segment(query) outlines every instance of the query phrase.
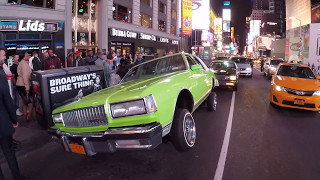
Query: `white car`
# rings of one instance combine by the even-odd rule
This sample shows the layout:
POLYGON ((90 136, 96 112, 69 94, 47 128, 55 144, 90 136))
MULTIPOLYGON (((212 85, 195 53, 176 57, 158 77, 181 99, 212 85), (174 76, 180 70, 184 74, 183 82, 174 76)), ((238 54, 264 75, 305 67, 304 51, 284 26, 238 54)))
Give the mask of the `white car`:
POLYGON ((280 59, 272 59, 268 61, 265 62, 263 70, 264 75, 268 77, 268 79, 271 79, 272 75, 275 73, 277 68, 280 63, 285 62, 283 59, 279 58, 280 59))
POLYGON ((245 76, 252 77, 253 73, 253 70, 248 59, 245 57, 232 57, 231 60, 236 63, 237 67, 238 67, 238 71, 240 76, 245 76))

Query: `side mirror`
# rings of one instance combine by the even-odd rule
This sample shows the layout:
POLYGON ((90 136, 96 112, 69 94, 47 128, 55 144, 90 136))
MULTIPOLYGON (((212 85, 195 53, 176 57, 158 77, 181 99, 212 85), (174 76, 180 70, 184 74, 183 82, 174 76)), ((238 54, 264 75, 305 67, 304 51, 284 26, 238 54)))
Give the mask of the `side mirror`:
POLYGON ((275 71, 271 71, 270 73, 271 75, 275 75, 275 71))
POLYGON ((192 65, 191 68, 192 71, 197 71, 203 68, 202 67, 201 65, 192 65))

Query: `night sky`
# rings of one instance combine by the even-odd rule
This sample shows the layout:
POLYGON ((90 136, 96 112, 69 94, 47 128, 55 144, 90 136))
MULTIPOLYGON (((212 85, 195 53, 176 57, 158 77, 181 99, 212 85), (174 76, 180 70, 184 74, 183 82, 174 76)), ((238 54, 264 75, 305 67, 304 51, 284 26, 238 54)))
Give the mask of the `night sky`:
MULTIPOLYGON (((231 26, 235 27, 235 35, 239 35, 241 50, 241 53, 243 49, 242 49, 245 45, 246 35, 246 17, 250 16, 251 14, 252 7, 251 0, 231 0, 231 13, 232 17, 231 22, 231 26)), ((222 16, 223 0, 211 0, 211 5, 213 9, 218 16, 222 16)))

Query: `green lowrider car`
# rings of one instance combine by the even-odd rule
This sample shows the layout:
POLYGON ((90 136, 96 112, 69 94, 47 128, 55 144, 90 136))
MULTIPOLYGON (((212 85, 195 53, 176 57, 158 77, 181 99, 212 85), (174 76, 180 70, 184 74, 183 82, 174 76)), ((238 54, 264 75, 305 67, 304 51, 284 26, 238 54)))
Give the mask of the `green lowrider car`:
POLYGON ((200 104, 206 101, 208 111, 215 111, 217 104, 217 98, 213 89, 218 83, 212 70, 208 69, 206 65, 198 58, 192 55, 184 53, 176 54, 155 59, 133 67, 125 76, 119 85, 104 89, 89 95, 78 101, 59 107, 52 112, 55 125, 49 129, 49 134, 62 140, 65 150, 71 152, 82 154, 91 155, 104 152, 112 152, 122 149, 152 149, 158 146, 162 142, 162 138, 167 135, 177 149, 181 151, 186 151, 194 146, 196 139, 196 127, 192 114, 200 104))

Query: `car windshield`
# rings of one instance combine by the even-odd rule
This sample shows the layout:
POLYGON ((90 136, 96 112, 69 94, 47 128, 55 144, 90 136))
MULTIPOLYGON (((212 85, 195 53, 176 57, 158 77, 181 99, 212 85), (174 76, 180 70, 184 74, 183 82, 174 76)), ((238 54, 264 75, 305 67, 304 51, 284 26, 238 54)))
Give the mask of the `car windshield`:
POLYGON ((241 58, 233 57, 232 60, 233 61, 236 63, 245 64, 249 64, 249 60, 246 58, 241 58))
POLYGON ((282 65, 279 69, 277 75, 282 76, 294 77, 298 78, 311 79, 316 79, 316 78, 310 68, 304 67, 292 66, 288 66, 282 65))
POLYGON ((278 65, 283 62, 285 61, 282 60, 271 60, 270 64, 273 65, 278 65))
POLYGON ((152 61, 133 67, 125 76, 122 80, 121 83, 122 83, 134 80, 141 79, 149 78, 157 75, 161 75, 178 71, 185 70, 186 70, 186 66, 184 61, 181 55, 174 55, 176 56, 171 56, 152 61))
POLYGON ((226 62, 213 62, 212 66, 214 70, 215 69, 225 69, 232 68, 236 68, 235 64, 232 62, 228 62, 224 61, 226 62))

